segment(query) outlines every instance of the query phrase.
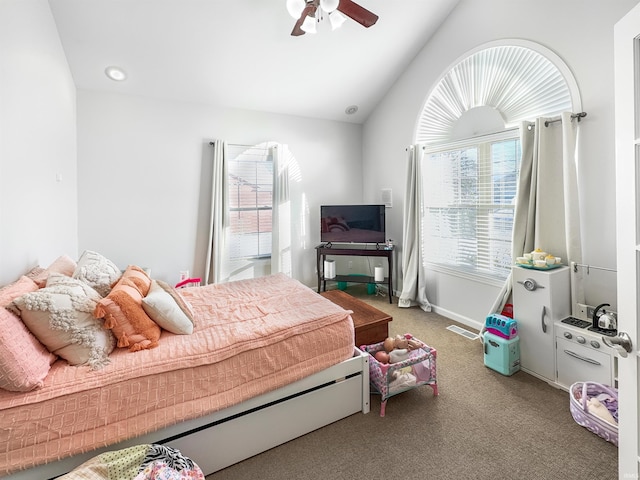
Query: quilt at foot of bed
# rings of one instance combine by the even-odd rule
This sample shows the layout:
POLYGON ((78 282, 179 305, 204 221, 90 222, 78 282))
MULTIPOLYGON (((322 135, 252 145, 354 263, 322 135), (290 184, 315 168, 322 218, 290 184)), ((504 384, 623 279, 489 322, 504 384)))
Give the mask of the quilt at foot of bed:
POLYGON ((183 455, 179 450, 166 446, 151 444, 145 444, 99 454, 58 479, 60 480, 121 480, 127 478, 135 480, 204 480, 204 475, 199 466, 189 458, 183 455))

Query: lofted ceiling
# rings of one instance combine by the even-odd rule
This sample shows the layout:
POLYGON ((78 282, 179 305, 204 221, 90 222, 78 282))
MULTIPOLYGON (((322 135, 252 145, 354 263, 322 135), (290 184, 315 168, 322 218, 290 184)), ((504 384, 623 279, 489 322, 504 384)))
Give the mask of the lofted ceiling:
POLYGON ((378 23, 367 29, 349 18, 338 30, 332 31, 327 21, 319 24, 318 33, 295 37, 290 35, 296 21, 288 13, 285 0, 49 0, 60 38, 76 85, 78 89, 111 92, 332 120, 362 123, 460 0, 355 0, 361 5, 379 16, 378 23), (124 82, 114 82, 105 76, 104 69, 112 64, 123 68, 129 77, 124 82), (358 105, 358 112, 349 116, 344 111, 351 105, 358 105))

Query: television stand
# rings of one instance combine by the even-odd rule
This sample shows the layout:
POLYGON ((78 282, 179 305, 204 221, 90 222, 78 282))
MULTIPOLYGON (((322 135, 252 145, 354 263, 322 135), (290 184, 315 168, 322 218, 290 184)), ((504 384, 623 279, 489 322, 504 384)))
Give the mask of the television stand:
POLYGON ((326 281, 340 282, 365 283, 386 284, 388 288, 389 299, 389 303, 393 303, 393 256, 394 246, 390 247, 386 246, 381 249, 378 243, 375 249, 369 248, 357 247, 345 245, 341 246, 335 246, 329 243, 316 246, 317 258, 318 293, 326 291, 326 281), (384 278, 383 281, 376 282, 374 276, 360 275, 337 275, 333 278, 324 278, 324 262, 327 256, 357 256, 386 257, 388 264, 388 277, 384 278))

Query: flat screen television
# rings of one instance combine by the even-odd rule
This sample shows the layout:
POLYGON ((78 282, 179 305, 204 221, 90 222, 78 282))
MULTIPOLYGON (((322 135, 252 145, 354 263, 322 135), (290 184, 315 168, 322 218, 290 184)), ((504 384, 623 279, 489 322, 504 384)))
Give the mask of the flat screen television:
POLYGON ((385 230, 385 205, 326 205, 321 207, 321 242, 330 243, 372 243, 381 244, 385 242, 386 235, 385 230))

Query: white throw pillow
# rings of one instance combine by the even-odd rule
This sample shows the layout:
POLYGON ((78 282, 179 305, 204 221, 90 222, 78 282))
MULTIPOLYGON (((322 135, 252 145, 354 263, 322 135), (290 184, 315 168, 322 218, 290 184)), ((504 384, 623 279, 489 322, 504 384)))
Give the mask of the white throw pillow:
POLYGON ((162 328, 174 334, 191 334, 193 331, 193 325, 192 316, 189 315, 188 306, 184 300, 182 300, 183 305, 179 305, 178 301, 169 293, 163 283, 153 279, 147 296, 143 298, 142 303, 143 308, 149 317, 162 328))
POLYGON ((110 293, 112 285, 121 277, 122 273, 120 269, 111 261, 97 252, 86 250, 81 256, 77 263, 77 266, 73 274, 73 278, 83 281, 97 291, 102 297, 106 297, 110 293))

